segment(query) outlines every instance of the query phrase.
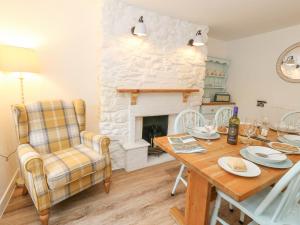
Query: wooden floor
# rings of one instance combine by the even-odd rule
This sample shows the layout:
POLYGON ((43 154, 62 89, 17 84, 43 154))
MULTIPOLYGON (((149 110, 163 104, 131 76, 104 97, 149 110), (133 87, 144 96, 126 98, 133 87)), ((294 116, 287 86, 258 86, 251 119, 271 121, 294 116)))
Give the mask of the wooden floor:
MULTIPOLYGON (((175 178, 179 169, 179 163, 174 161, 129 173, 122 170, 113 172, 113 181, 109 195, 104 192, 102 184, 95 185, 95 186, 53 207, 51 211, 49 225, 70 225, 74 224, 79 225, 159 225, 174 225, 174 222, 169 215, 169 208, 175 205, 180 208, 184 208, 184 193, 185 187, 180 183, 177 194, 173 197, 170 196, 171 189, 175 178)), ((5 213, 0 221, 0 225, 39 225, 38 216, 29 195, 25 196, 21 195, 20 190, 16 189, 5 213)), ((232 225, 238 224, 239 211, 235 210, 232 214, 228 209, 228 204, 222 204, 221 215, 232 225)))

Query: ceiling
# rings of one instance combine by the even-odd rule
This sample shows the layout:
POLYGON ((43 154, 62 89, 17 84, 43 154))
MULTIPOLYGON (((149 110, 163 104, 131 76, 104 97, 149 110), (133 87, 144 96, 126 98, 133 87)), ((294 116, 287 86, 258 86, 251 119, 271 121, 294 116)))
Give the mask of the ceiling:
POLYGON ((208 25, 210 28, 209 36, 214 38, 228 41, 274 30, 298 24, 300 24, 300 0, 124 0, 131 4, 137 5, 143 8, 152 10, 162 14, 186 20, 203 25, 208 25))

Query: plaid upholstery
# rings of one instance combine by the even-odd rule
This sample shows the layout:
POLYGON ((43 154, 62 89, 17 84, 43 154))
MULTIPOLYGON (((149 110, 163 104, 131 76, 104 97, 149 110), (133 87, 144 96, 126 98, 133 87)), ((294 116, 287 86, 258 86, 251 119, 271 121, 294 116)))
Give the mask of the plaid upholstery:
POLYGON ((110 142, 109 138, 99 135, 95 135, 89 132, 83 131, 85 128, 85 105, 83 100, 76 100, 69 104, 62 101, 47 101, 26 105, 16 105, 12 107, 16 125, 19 140, 18 155, 20 163, 21 173, 25 180, 26 185, 32 199, 38 211, 42 211, 63 200, 107 178, 111 178, 111 161, 108 147, 110 142))
POLYGON ((21 169, 22 174, 25 178, 25 182, 32 197, 34 203, 37 209, 42 210, 49 208, 51 205, 49 191, 47 184, 43 167, 43 162, 40 154, 35 151, 29 144, 23 144, 18 147, 18 153, 21 169))
POLYGON ((78 145, 78 146, 60 151, 48 154, 43 155, 43 159, 44 163, 45 171, 47 175, 47 180, 49 188, 53 190, 77 180, 83 177, 91 174, 101 170, 105 167, 104 157, 84 145, 78 145))
POLYGON ((27 112, 25 106, 20 104, 21 105, 16 105, 13 107, 12 108, 17 131, 19 143, 22 144, 28 143, 29 142, 28 131, 28 121, 27 112))
POLYGON ((80 133, 81 141, 81 143, 85 144, 87 146, 100 154, 102 154, 101 143, 102 139, 106 137, 105 136, 99 135, 95 135, 94 133, 86 131, 84 131, 80 133))
POLYGON ((84 131, 85 129, 86 120, 85 117, 86 113, 85 112, 85 102, 83 100, 79 99, 78 100, 74 100, 73 103, 75 109, 76 115, 77 120, 79 125, 79 129, 80 131, 84 131))
POLYGON ((100 182, 104 179, 103 176, 103 170, 86 176, 67 185, 56 189, 54 190, 50 190, 50 194, 52 205, 56 204, 80 192, 100 182))
POLYGON ((82 143, 91 148, 95 151, 97 151, 99 154, 104 155, 105 159, 105 163, 106 165, 104 169, 104 178, 112 177, 110 176, 112 175, 111 160, 110 155, 108 147, 110 143, 110 141, 108 137, 101 135, 96 135, 91 132, 85 131, 84 131, 80 133, 81 140, 81 144, 82 143))
POLYGON ((80 144, 79 133, 79 129, 75 112, 73 104, 68 104, 61 101, 45 101, 32 104, 26 105, 29 127, 29 142, 35 149, 41 153, 49 153, 65 149, 80 144))

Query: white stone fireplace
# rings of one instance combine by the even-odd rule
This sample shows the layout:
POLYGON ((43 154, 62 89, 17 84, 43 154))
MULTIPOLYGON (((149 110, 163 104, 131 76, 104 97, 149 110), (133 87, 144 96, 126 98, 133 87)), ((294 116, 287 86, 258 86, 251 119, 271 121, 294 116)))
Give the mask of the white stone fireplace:
MULTIPOLYGON (((142 139, 143 118, 150 116, 159 116, 168 115, 168 129, 167 134, 173 134, 174 121, 177 114, 185 109, 193 107, 193 108, 197 109, 200 104, 197 101, 199 93, 192 95, 190 101, 183 102, 183 94, 180 92, 167 93, 163 92, 161 93, 144 93, 139 95, 136 105, 132 105, 130 101, 128 101, 128 140, 123 143, 122 145, 125 151, 125 170, 130 171, 172 160, 173 158, 167 154, 163 154, 159 156, 148 156, 148 146, 151 144, 142 139), (194 103, 192 100, 194 97, 194 103)), ((129 100, 130 96, 128 96, 129 100)), ((201 97, 200 102, 201 104, 201 97)))

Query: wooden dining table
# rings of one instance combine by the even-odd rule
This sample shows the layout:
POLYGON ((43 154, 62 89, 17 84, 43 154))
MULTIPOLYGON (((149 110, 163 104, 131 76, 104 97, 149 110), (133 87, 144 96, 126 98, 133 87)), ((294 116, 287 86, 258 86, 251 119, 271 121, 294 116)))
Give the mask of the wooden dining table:
MULTIPOLYGON (((210 204, 212 197, 212 191, 214 187, 220 190, 238 201, 242 201, 269 186, 277 182, 289 169, 278 169, 266 167, 258 165, 261 170, 261 174, 256 177, 249 178, 237 176, 229 173, 220 168, 218 164, 218 158, 225 156, 230 156, 241 157, 240 150, 246 146, 239 141, 237 145, 231 145, 227 143, 227 135, 221 135, 221 138, 213 141, 210 145, 204 140, 197 140, 207 151, 202 153, 186 154, 176 154, 169 143, 167 136, 154 138, 154 144, 160 147, 160 148, 174 157, 188 168, 188 185, 186 193, 185 206, 184 213, 176 207, 170 208, 170 214, 179 225, 205 225, 209 223, 210 217, 210 204)), ((270 130, 268 137, 269 140, 275 141, 277 137, 276 132, 270 130)), ((288 155, 288 158, 294 162, 294 163, 300 160, 300 155, 288 155)), ((254 145, 265 145, 265 142, 259 141, 255 141, 254 145)))

